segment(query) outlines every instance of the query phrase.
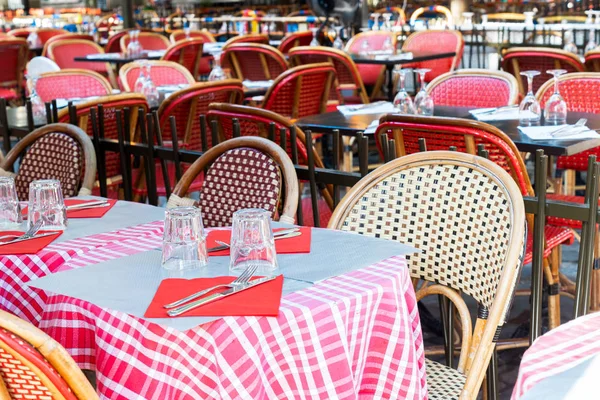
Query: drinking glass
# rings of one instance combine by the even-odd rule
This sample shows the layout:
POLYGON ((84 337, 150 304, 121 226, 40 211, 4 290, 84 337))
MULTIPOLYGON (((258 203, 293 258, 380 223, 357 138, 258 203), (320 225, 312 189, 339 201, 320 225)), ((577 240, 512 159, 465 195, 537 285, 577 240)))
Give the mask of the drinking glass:
POLYGON ((595 42, 595 29, 590 29, 589 38, 589 40, 585 47, 584 51, 584 55, 590 51, 595 50, 597 46, 597 45, 595 42))
POLYGON ((30 99, 32 107, 32 111, 34 122, 34 124, 39 125, 47 123, 45 104, 44 103, 37 93, 37 83, 40 76, 33 76, 28 78, 29 82, 29 86, 31 90, 30 99))
POLYGON ((373 17, 374 23, 371 30, 375 31, 379 31, 380 30, 379 21, 380 13, 372 13, 371 16, 372 19, 373 17))
POLYGON ((344 46, 344 43, 341 37, 341 33, 343 29, 343 26, 335 26, 334 28, 336 32, 336 38, 333 43, 333 47, 340 50, 343 50, 344 46))
POLYGON ((390 37, 386 37, 382 45, 382 51, 386 53, 387 54, 393 54, 395 49, 394 48, 392 41, 390 37))
POLYGON ((140 66, 139 71, 140 69, 140 73, 134 85, 134 92, 139 93, 143 93, 143 88, 146 81, 146 78, 145 71, 147 67, 147 62, 146 60, 142 60, 138 62, 140 66))
POLYGON ((382 16, 384 19, 384 30, 386 30, 391 31, 392 29, 391 19, 393 15, 392 13, 383 13, 382 16))
POLYGON ((565 44, 563 48, 563 50, 564 50, 573 54, 578 54, 578 49, 574 42, 574 36, 572 31, 567 31, 565 34, 564 38, 565 44))
POLYGON ((317 27, 312 27, 310 29, 313 35, 313 37, 310 43, 310 46, 320 46, 320 44, 317 37, 319 28, 317 27))
POLYGON ((164 227, 162 255, 162 267, 168 270, 175 270, 179 271, 197 268, 207 265, 208 261, 206 242, 200 208, 194 207, 176 207, 166 211, 164 227))
POLYGON ((191 29, 190 24, 189 22, 185 22, 184 25, 184 32, 186 39, 188 39, 192 36, 190 36, 191 29))
POLYGON ((415 111, 413 101, 408 93, 405 88, 405 82, 406 70, 398 68, 396 68, 395 72, 398 77, 399 81, 399 90, 394 99, 394 107, 399 113, 406 114, 414 114, 415 111))
POLYGON ((228 79, 228 74, 222 69, 221 65, 221 50, 217 51, 213 51, 212 54, 214 60, 213 62, 213 66, 208 78, 208 81, 219 81, 228 79))
POLYGON ((528 90, 527 94, 520 104, 519 109, 519 118, 521 125, 525 126, 535 124, 539 122, 541 117, 541 107, 533 92, 533 86, 532 86, 534 77, 540 75, 540 71, 531 70, 521 72, 520 74, 527 77, 528 85, 528 90))
POLYGON ((464 12, 462 13, 463 19, 461 28, 467 30, 472 30, 473 28, 473 22, 472 22, 474 14, 473 12, 464 12))
POLYGON ((233 213, 231 244, 230 271, 243 270, 252 265, 258 266, 257 272, 263 274, 271 272, 278 267, 273 234, 271 227, 271 214, 267 211, 263 209, 242 209, 233 213))
POLYGON ((366 58, 369 56, 370 52, 370 46, 368 41, 366 38, 362 41, 359 53, 360 56, 366 58))
POLYGON ((158 90, 156 86, 152 80, 151 73, 151 63, 147 62, 145 66, 146 68, 146 78, 142 89, 142 93, 146 97, 148 104, 151 108, 155 108, 159 106, 159 94, 158 90))
POLYGON ((46 180, 36 180, 30 183, 29 190, 28 217, 28 229, 41 219, 43 222, 42 228, 49 230, 63 230, 67 228, 67 216, 60 181, 56 180, 48 179, 46 180))
POLYGON ((417 115, 433 116, 434 106, 433 98, 428 94, 426 90, 426 86, 425 77, 427 72, 431 71, 430 69, 422 68, 420 69, 415 69, 415 72, 419 74, 420 84, 420 90, 417 94, 414 101, 415 110, 417 115))
POLYGON ((553 70, 548 70, 547 73, 553 75, 554 79, 554 92, 546 103, 544 113, 546 125, 557 125, 566 123, 567 113, 567 104, 559 92, 559 76, 566 73, 568 71, 561 69, 555 69, 553 70))
POLYGON ((15 187, 14 177, 0 177, 0 229, 9 229, 18 227, 22 221, 22 216, 20 206, 15 187))

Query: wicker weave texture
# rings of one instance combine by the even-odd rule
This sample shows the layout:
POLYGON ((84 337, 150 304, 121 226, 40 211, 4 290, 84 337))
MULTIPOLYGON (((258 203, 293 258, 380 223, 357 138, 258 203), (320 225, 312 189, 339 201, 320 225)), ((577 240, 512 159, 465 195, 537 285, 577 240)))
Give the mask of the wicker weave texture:
POLYGON ((276 52, 267 48, 245 47, 241 44, 225 49, 222 59, 224 60, 223 67, 228 68, 232 71, 236 70, 232 67, 233 63, 232 59, 236 59, 240 68, 241 76, 235 76, 235 78, 243 80, 260 81, 274 79, 287 69, 286 61, 276 52))
POLYGON ((474 108, 495 107, 505 106, 509 104, 511 95, 511 87, 507 81, 496 77, 495 76, 452 76, 437 85, 431 90, 430 95, 434 99, 434 104, 442 106, 470 107, 474 108))
POLYGON ((82 40, 61 40, 51 44, 48 56, 62 69, 74 68, 85 69, 107 74, 108 72, 106 63, 90 62, 81 62, 73 60, 76 57, 83 57, 88 55, 97 54, 99 51, 99 47, 93 42, 82 40))
POLYGON ((426 358, 425 360, 426 364, 428 397, 431 400, 458 400, 467 378, 461 373, 454 369, 430 360, 426 358))
POLYGON ((410 64, 410 68, 427 68, 432 70, 425 75, 426 82, 430 82, 433 79, 453 69, 458 67, 464 51, 464 43, 461 38, 460 34, 453 31, 433 30, 414 33, 409 37, 403 46, 402 50, 408 52, 419 52, 423 53, 432 52, 456 52, 455 57, 442 59, 418 62, 410 64))
POLYGON ((38 79, 36 86, 36 92, 44 102, 49 102, 55 99, 63 99, 82 98, 96 96, 104 96, 112 94, 107 89, 104 83, 92 75, 73 73, 71 74, 66 74, 43 76, 38 79))
MULTIPOLYGON (((151 68, 151 76, 153 83, 157 86, 163 86, 185 84, 191 84, 195 82, 189 80, 188 76, 184 75, 180 70, 169 66, 153 64, 151 68)), ((127 70, 126 78, 129 88, 135 88, 135 83, 140 74, 141 68, 138 66, 134 66, 127 70)))

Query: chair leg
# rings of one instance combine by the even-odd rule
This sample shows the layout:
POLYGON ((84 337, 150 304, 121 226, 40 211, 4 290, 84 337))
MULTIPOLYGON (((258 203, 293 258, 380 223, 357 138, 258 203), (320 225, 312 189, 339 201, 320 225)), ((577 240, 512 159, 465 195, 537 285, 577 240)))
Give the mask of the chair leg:
POLYGON ((549 290, 548 297, 549 329, 554 329, 560 325, 560 279, 559 274, 560 258, 559 260, 560 252, 558 248, 554 248, 551 252, 548 258, 544 260, 544 268, 549 290))
POLYGON ((592 272, 590 294, 591 292, 590 307, 591 311, 600 311, 600 239, 599 235, 600 233, 600 229, 596 228, 595 240, 594 249, 594 257, 593 268, 592 272))
POLYGON ((564 194, 569 195, 575 195, 576 172, 575 170, 574 170, 565 170, 564 173, 564 194))
POLYGON ((486 388, 484 391, 484 399, 486 396, 488 400, 497 400, 498 396, 497 375, 497 353, 496 349, 494 349, 491 357, 486 376, 486 388))

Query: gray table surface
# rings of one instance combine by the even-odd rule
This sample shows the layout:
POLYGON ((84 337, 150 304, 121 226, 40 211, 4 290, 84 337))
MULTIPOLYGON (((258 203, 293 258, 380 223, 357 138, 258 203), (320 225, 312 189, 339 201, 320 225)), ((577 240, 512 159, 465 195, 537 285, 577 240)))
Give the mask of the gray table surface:
MULTIPOLYGON (((189 279, 193 278, 223 276, 231 275, 229 269, 229 256, 210 257, 207 267, 183 273, 169 273, 161 267, 161 251, 153 250, 122 258, 50 275, 30 282, 29 285, 52 293, 65 295, 81 299, 102 307, 130 314, 141 319, 163 279, 173 277, 189 279)), ((325 229, 314 229, 312 233, 311 253, 303 254, 281 254, 277 256, 279 267, 273 274, 284 274, 283 296, 308 287, 317 282, 362 268, 393 256, 411 254, 415 252, 414 248, 392 241, 371 238, 360 235, 325 229)), ((171 328, 183 331, 222 317, 179 317, 164 319, 146 319, 171 328)))

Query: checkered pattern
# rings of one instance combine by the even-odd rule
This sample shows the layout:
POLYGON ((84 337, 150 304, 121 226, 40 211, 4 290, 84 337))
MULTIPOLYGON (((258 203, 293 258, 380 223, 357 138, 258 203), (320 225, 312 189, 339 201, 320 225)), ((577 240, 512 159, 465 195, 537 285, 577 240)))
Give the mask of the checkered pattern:
POLYGON ((428 396, 430 400, 458 400, 466 381, 465 375, 454 369, 433 361, 426 359, 427 378, 428 386, 428 396))
POLYGON ((542 380, 548 379, 579 364, 587 359, 600 353, 600 314, 594 313, 571 321, 556 328, 537 339, 525 353, 522 359, 516 384, 513 391, 511 400, 517 400, 523 397, 525 393, 542 380))

